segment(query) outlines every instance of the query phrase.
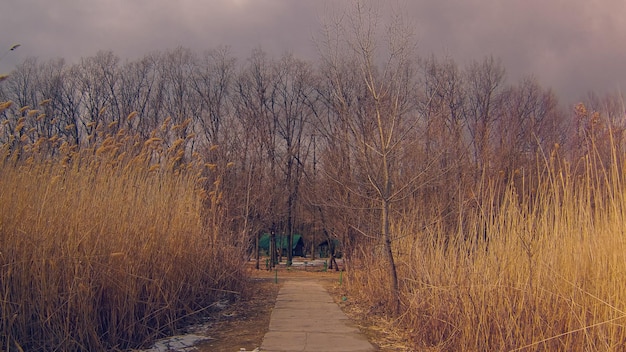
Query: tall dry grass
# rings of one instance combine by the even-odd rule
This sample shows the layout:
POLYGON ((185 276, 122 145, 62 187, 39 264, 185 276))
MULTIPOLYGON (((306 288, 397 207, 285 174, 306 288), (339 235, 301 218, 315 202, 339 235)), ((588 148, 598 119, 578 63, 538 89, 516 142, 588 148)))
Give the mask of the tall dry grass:
POLYGON ((174 331, 183 323, 209 308, 217 300, 241 290, 243 277, 240 252, 226 241, 211 239, 208 234, 219 232, 205 227, 212 211, 210 199, 219 192, 208 194, 204 189, 207 170, 199 157, 184 159, 185 139, 167 145, 156 133, 148 142, 121 132, 107 135, 102 141, 90 147, 78 148, 55 136, 48 138, 22 134, 0 146, 0 345, 3 350, 53 351, 80 351, 119 350, 145 345, 154 339, 174 331))
MULTIPOLYGON (((626 170, 622 169, 614 148, 612 165, 600 165, 597 157, 589 155, 578 161, 576 168, 566 163, 559 163, 556 155, 540 162, 540 171, 533 175, 517 176, 519 182, 510 184, 501 192, 497 183, 488 184, 487 192, 478 199, 465 199, 458 234, 450 234, 437 227, 436 221, 425 229, 414 220, 422 215, 417 207, 410 216, 395 220, 395 233, 404 313, 395 319, 397 324, 409 333, 413 349, 428 351, 623 351, 626 344, 626 192, 626 170)), ((370 257, 359 260, 364 270, 358 270, 359 265, 353 265, 348 282, 354 295, 368 302, 372 310, 385 305, 387 279, 379 261, 370 257)))

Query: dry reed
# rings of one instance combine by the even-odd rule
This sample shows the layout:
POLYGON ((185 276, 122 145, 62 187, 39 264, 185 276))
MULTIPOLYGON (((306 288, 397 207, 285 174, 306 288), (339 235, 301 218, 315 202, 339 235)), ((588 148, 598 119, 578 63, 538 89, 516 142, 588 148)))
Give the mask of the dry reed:
POLYGON ((157 136, 145 142, 124 132, 105 134, 101 141, 90 147, 77 148, 57 136, 49 138, 41 137, 32 132, 25 138, 10 138, 0 149, 0 347, 4 350, 46 351, 51 350, 76 351, 120 350, 144 346, 156 338, 173 332, 189 319, 206 310, 217 300, 240 291, 243 277, 240 252, 226 241, 210 241, 208 233, 218 233, 219 229, 205 229, 206 219, 214 210, 206 207, 205 181, 210 174, 199 157, 185 158, 185 143, 175 142, 170 149, 157 136))
MULTIPOLYGON (((600 165, 592 154, 580 160, 582 172, 572 169, 568 163, 557 164, 557 157, 541 161, 541 171, 507 187, 504 192, 499 192, 495 182, 479 201, 468 202, 478 206, 467 206, 457 234, 446 233, 435 224, 424 229, 410 222, 411 216, 396 220, 395 228, 398 238, 395 244, 397 253, 404 313, 395 319, 398 328, 405 330, 414 350, 435 351, 622 351, 626 343, 626 261, 626 195, 624 182, 626 174, 614 149, 612 165, 600 165)), ((370 311, 384 313, 387 282, 381 261, 370 257, 358 259, 347 279, 353 295, 368 303, 370 311)), ((419 206, 414 208, 413 218, 420 218, 419 206)))

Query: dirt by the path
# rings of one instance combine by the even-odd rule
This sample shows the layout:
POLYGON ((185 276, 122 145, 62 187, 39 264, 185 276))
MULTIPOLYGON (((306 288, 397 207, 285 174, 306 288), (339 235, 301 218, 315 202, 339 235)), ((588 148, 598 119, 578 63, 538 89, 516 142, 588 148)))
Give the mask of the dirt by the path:
POLYGON ((253 277, 250 282, 253 293, 247 298, 238 302, 222 311, 215 321, 203 333, 212 339, 196 346, 198 352, 220 352, 224 351, 231 352, 243 349, 251 351, 260 346, 269 325, 270 317, 280 285, 275 284, 273 279, 268 277, 253 277))

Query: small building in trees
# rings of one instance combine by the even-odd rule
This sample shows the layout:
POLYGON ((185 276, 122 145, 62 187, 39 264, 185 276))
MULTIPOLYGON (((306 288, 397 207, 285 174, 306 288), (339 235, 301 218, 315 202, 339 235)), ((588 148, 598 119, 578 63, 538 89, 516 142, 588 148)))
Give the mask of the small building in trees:
POLYGON ((341 258, 342 254, 340 248, 340 242, 338 239, 334 239, 330 240, 326 239, 317 245, 317 253, 320 258, 327 258, 333 256, 336 258, 341 258))
MULTIPOLYGON (((302 236, 299 234, 294 234, 293 239, 292 256, 305 256, 304 249, 304 242, 302 236)), ((289 245, 289 240, 288 235, 284 235, 276 234, 276 247, 281 251, 281 256, 287 256, 288 252, 287 252, 289 245)), ((259 241, 259 250, 265 252, 265 254, 269 254, 271 235, 265 232, 261 237, 259 241)))

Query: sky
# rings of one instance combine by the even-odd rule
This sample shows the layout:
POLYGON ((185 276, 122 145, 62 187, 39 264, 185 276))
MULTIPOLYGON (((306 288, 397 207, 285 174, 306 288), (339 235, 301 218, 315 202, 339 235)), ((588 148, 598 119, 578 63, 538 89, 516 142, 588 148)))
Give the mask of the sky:
MULTIPOLYGON (((222 45, 230 46, 233 54, 245 61, 253 49, 260 47, 274 57, 288 52, 305 59, 316 60, 318 55, 313 38, 319 34, 323 20, 352 4, 352 0, 24 0, 4 0, 0 6, 0 73, 6 73, 25 58, 36 57, 41 59, 64 58, 70 63, 95 54, 100 50, 111 50, 122 59, 137 59, 151 52, 186 47, 198 53, 222 45), (7 51, 15 43, 22 44, 15 51, 7 51)), ((418 56, 448 56, 462 66, 490 55, 501 60, 506 69, 508 82, 513 83, 525 76, 532 75, 546 88, 552 88, 563 101, 575 102, 591 91, 601 94, 626 91, 626 0, 422 0, 388 1, 380 0, 381 12, 386 12, 390 7, 400 11, 410 22, 415 34, 418 56)))

